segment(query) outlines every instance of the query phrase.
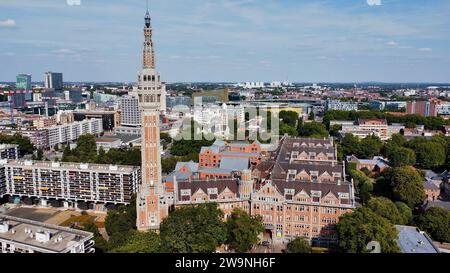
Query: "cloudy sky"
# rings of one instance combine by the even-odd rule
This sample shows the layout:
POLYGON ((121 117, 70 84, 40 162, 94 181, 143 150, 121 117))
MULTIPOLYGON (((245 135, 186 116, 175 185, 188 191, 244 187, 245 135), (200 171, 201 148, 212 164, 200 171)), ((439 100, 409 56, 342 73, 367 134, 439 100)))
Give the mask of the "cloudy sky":
MULTIPOLYGON (((450 1, 446 0, 163 0, 149 0, 157 58, 157 65, 165 81, 260 81, 287 80, 295 82, 351 82, 372 81, 395 82, 450 82, 450 1)), ((80 0, 0 0, 0 81, 13 81, 17 73, 31 73, 36 81, 42 80, 44 71, 63 72, 66 81, 135 81, 140 65, 140 57, 143 40, 143 19, 146 7, 146 0, 82 0, 80 5, 72 5, 80 0)))

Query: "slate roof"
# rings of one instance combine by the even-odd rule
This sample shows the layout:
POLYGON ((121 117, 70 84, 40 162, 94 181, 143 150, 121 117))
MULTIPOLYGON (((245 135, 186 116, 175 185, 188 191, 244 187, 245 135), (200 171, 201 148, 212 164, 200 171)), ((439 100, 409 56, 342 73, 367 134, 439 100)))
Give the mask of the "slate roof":
POLYGON ((241 170, 245 170, 249 168, 250 164, 250 162, 248 158, 241 158, 223 157, 220 163, 220 168, 222 169, 241 170))
POLYGON ((178 171, 185 166, 192 172, 196 172, 198 171, 199 163, 197 163, 193 161, 188 161, 190 162, 177 162, 175 169, 175 171, 178 171))
MULTIPOLYGON (((284 195, 284 189, 295 189, 295 195, 303 191, 307 193, 310 197, 312 191, 321 191, 321 199, 327 195, 331 192, 335 196, 339 199, 339 193, 348 193, 350 198, 351 197, 350 193, 352 188, 351 183, 345 182, 341 183, 340 185, 332 183, 315 183, 304 181, 295 181, 289 182, 285 180, 272 180, 272 184, 277 188, 281 195, 284 195)), ((346 199, 342 199, 341 202, 344 204, 350 204, 349 202, 343 201, 346 199)), ((347 200, 350 201, 350 199, 347 200)))
POLYGON ((207 193, 208 188, 217 188, 219 196, 227 187, 232 193, 238 194, 238 179, 233 179, 222 179, 212 180, 214 179, 206 180, 198 180, 179 182, 177 183, 178 189, 178 197, 181 201, 181 190, 190 189, 192 195, 196 193, 201 188, 203 192, 207 193))
POLYGON ((333 173, 341 173, 341 177, 343 174, 343 166, 340 164, 321 163, 317 162, 310 162, 304 161, 306 162, 295 162, 291 163, 287 162, 277 162, 274 167, 272 173, 272 179, 286 179, 287 174, 289 170, 296 170, 298 174, 303 171, 309 174, 313 171, 317 171, 319 176, 326 172, 330 175, 333 173))
POLYGON ((437 248, 432 242, 431 238, 423 232, 422 232, 415 227, 409 226, 403 226, 397 225, 395 226, 399 233, 397 240, 397 244, 401 250, 402 253, 438 253, 440 252, 437 248))

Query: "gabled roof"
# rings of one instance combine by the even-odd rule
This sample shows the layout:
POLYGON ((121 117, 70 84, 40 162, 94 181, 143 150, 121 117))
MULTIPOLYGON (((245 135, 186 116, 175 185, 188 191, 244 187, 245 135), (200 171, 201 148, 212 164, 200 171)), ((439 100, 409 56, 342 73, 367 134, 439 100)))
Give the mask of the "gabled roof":
POLYGON ((213 153, 216 154, 218 154, 220 151, 220 147, 215 145, 214 145, 207 147, 203 147, 201 148, 201 152, 199 153, 204 153, 209 150, 213 153))
POLYGON ((188 161, 190 162, 177 162, 175 169, 176 172, 181 171, 179 170, 185 166, 192 172, 197 172, 199 164, 193 161, 188 161))
POLYGON ((207 194, 208 188, 212 189, 213 188, 217 188, 219 196, 227 187, 232 193, 238 194, 239 187, 238 186, 238 179, 220 179, 214 180, 216 179, 204 180, 183 181, 177 183, 178 191, 178 198, 180 199, 181 190, 191 189, 191 194, 195 193, 200 189, 207 194))
MULTIPOLYGON (((349 199, 341 199, 341 203, 351 205, 351 200, 352 196, 351 193, 352 185, 348 182, 344 182, 339 185, 338 184, 324 183, 315 183, 298 181, 288 182, 285 180, 272 180, 271 182, 281 195, 285 195, 284 194, 285 189, 292 189, 295 191, 294 196, 299 194, 303 192, 310 196, 312 195, 312 192, 321 192, 321 198, 322 198, 330 194, 334 195, 337 198, 339 198, 339 193, 345 193, 349 194, 349 199)), ((260 190, 264 187, 262 187, 258 190, 260 190)))

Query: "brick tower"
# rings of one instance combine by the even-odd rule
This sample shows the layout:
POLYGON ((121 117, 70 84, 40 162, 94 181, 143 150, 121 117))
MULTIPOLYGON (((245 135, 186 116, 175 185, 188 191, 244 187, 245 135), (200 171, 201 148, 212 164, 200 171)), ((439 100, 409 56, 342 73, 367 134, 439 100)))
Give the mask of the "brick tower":
POLYGON ((138 89, 137 91, 142 120, 141 123, 141 129, 142 183, 139 189, 136 202, 137 210, 137 227, 139 231, 159 230, 160 223, 168 214, 168 205, 164 193, 162 182, 160 143, 160 133, 159 124, 161 111, 165 111, 165 85, 161 81, 160 75, 155 68, 155 58, 152 37, 151 17, 147 9, 145 20, 144 35, 145 39, 142 58, 143 62, 143 68, 140 72, 138 78, 138 89))

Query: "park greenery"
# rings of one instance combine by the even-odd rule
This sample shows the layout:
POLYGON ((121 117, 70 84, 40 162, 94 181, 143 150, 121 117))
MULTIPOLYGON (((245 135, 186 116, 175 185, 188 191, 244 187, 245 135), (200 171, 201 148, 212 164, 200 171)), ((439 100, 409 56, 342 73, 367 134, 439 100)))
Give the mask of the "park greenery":
POLYGON ((289 253, 312 253, 312 248, 309 243, 305 238, 298 237, 290 242, 289 243, 287 246, 286 252, 289 253))
POLYGON ((105 228, 109 238, 108 242, 101 236, 97 227, 90 223, 84 225, 82 229, 94 233, 97 252, 124 253, 213 253, 219 247, 225 244, 237 252, 248 252, 259 240, 258 235, 263 231, 262 218, 251 216, 246 212, 236 209, 224 222, 224 214, 216 203, 211 203, 181 207, 174 210, 161 224, 159 235, 153 232, 140 233, 136 228, 136 202, 134 198, 130 205, 111 208, 108 211, 105 223, 105 228))
POLYGON ((23 156, 27 154, 32 154, 35 150, 34 146, 29 139, 29 138, 25 137, 20 134, 9 135, 1 134, 0 135, 0 144, 14 144, 19 145, 19 152, 21 156, 23 156))
POLYGON ((96 139, 94 135, 87 134, 81 136, 77 139, 76 148, 72 149, 68 146, 65 147, 61 161, 66 162, 79 162, 84 163, 107 164, 121 165, 140 166, 141 164, 141 154, 139 149, 131 148, 121 148, 117 149, 113 148, 106 152, 101 146, 97 151, 96 143, 96 139))
POLYGON ((264 231, 264 227, 262 223, 262 217, 258 215, 259 216, 251 216, 246 212, 239 209, 235 209, 231 214, 226 223, 227 232, 228 236, 227 243, 231 248, 238 252, 246 252, 250 250, 258 241, 258 235, 264 231))
POLYGON ((366 253, 371 251, 366 247, 370 242, 375 241, 379 242, 383 253, 397 253, 400 251, 396 241, 398 233, 393 224, 367 207, 362 207, 354 210, 352 213, 343 215, 337 225, 337 229, 339 240, 339 248, 341 252, 350 253, 366 253))

